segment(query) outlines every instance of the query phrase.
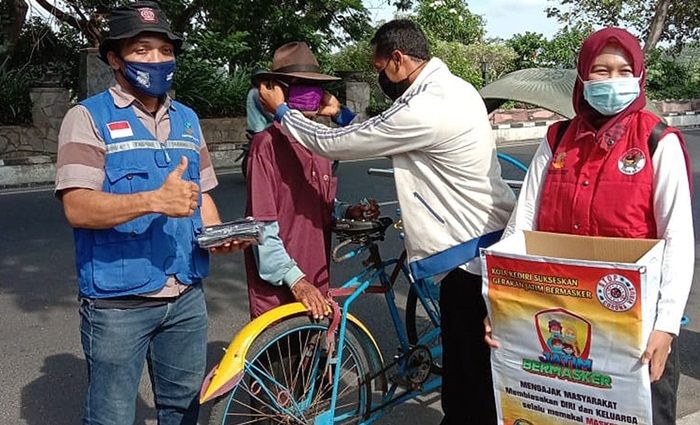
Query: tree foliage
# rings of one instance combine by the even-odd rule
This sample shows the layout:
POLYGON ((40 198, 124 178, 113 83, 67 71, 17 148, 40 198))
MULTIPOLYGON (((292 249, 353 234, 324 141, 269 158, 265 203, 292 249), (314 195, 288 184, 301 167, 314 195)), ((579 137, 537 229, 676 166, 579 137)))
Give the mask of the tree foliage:
POLYGON ((653 50, 646 55, 647 89, 647 93, 650 98, 659 100, 666 99, 696 99, 700 97, 700 62, 697 57, 684 60, 682 52, 680 57, 674 57, 668 52, 658 48, 653 50))
POLYGON ((61 25, 56 29, 40 18, 33 18, 26 22, 15 44, 12 55, 6 58, 5 65, 10 69, 15 69, 19 70, 34 82, 47 78, 57 80, 61 86, 77 90, 79 69, 80 49, 86 46, 77 32, 71 26, 61 25))
POLYGON ((547 40, 542 34, 529 32, 522 34, 516 34, 505 43, 517 53, 518 57, 515 63, 515 69, 534 67, 575 68, 579 50, 583 42, 590 34, 592 29, 582 25, 565 27, 556 33, 551 40, 547 40))
POLYGON ((689 42, 700 40, 700 0, 558 0, 555 6, 550 6, 546 10, 549 17, 554 17, 566 25, 573 23, 581 23, 590 26, 617 26, 631 29, 641 36, 645 42, 645 52, 655 48, 658 42, 666 42, 672 44, 675 51, 679 51, 683 46, 689 42))
POLYGON ((523 34, 516 34, 505 43, 513 49, 517 56, 515 63, 517 69, 526 68, 537 67, 541 65, 542 56, 547 48, 547 41, 543 34, 528 31, 523 34))
POLYGON ((577 59, 579 51, 583 43, 592 32, 592 28, 583 24, 573 26, 567 26, 557 32, 547 44, 542 56, 542 64, 547 67, 566 68, 576 68, 577 59))
POLYGON ((24 0, 6 0, 0 3, 0 63, 13 52, 22 30, 29 8, 27 4, 24 0))
POLYGON ((481 16, 473 14, 469 11, 467 2, 463 0, 419 0, 416 7, 415 20, 431 38, 447 42, 458 42, 464 44, 469 44, 483 40, 484 34, 484 22, 481 16))
MULTIPOLYGON (((213 33, 225 40, 232 41, 231 36, 249 49, 249 57, 254 63, 267 59, 274 49, 285 42, 296 40, 305 40, 319 50, 329 49, 340 46, 349 40, 358 40, 364 38, 369 30, 369 15, 360 0, 242 0, 238 1, 222 0, 161 0, 160 4, 170 19, 174 30, 187 35, 194 35, 201 31, 213 33)), ((111 8, 129 2, 129 0, 67 0, 60 2, 49 0, 36 0, 36 4, 61 22, 75 29, 93 46, 98 46, 101 34, 106 29, 106 19, 111 8)))
POLYGON ((331 49, 345 46, 349 41, 365 39, 371 30, 368 13, 359 0, 244 0, 235 2, 227 0, 206 0, 210 3, 205 8, 203 25, 210 31, 221 36, 227 36, 237 32, 246 34, 241 40, 249 49, 246 55, 247 60, 252 63, 259 64, 269 61, 275 49, 286 42, 304 40, 318 53, 328 53, 331 49))

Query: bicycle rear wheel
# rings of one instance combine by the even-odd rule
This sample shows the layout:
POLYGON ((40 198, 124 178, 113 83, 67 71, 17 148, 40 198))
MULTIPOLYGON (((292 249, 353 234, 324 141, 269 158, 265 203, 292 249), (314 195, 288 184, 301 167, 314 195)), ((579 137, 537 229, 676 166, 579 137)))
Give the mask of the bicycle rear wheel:
MULTIPOLYGON (((425 337, 429 334, 435 334, 439 329, 439 319, 440 315, 439 300, 439 285, 431 280, 427 279, 411 285, 407 298, 405 316, 407 336, 410 344, 415 345, 421 343, 431 348, 441 345, 441 339, 438 332, 435 337, 425 337), (423 302, 419 300, 416 288, 419 284, 424 294, 423 302), (430 312, 437 317, 437 322, 432 318, 430 312)), ((441 355, 440 357, 433 358, 433 363, 431 369, 432 372, 439 375, 442 373, 441 355)))
MULTIPOLYGON (((328 367, 327 348, 325 344, 328 325, 327 321, 320 323, 311 322, 305 315, 283 321, 267 329, 254 341, 247 355, 244 378, 232 391, 215 400, 209 423, 211 425, 278 424, 302 424, 313 423, 313 419, 329 409, 332 395, 332 378, 336 369, 328 367)), ((364 414, 371 391, 364 381, 371 372, 367 355, 359 341, 348 327, 343 351, 342 368, 339 384, 335 418, 340 419, 336 423, 354 423, 364 414)))

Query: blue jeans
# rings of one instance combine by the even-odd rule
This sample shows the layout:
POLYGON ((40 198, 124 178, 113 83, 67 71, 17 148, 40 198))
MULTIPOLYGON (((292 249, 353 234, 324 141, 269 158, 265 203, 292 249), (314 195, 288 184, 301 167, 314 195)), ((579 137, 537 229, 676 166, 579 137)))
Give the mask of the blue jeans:
POLYGON ((126 309, 95 308, 94 300, 81 299, 81 338, 88 369, 88 387, 83 421, 83 425, 132 425, 135 418, 135 409, 140 379, 146 361, 148 365, 158 416, 158 425, 195 425, 199 411, 198 392, 204 377, 206 364, 207 320, 206 306, 202 286, 198 285, 174 301, 162 306, 126 309))

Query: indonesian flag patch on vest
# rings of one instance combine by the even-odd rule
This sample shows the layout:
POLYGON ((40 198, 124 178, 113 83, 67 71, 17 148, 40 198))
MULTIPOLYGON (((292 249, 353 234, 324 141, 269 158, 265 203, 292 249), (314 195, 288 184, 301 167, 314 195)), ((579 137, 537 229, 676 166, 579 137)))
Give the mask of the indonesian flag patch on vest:
POLYGON ((134 136, 133 135, 133 131, 128 121, 118 121, 116 122, 112 122, 107 124, 111 139, 114 139, 134 136))

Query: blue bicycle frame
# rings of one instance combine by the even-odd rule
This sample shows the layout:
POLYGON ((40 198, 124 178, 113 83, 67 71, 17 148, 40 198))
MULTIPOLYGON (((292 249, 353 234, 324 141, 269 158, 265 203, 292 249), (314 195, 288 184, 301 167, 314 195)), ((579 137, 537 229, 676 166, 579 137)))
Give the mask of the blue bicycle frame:
MULTIPOLYGON (((385 271, 390 267, 399 267, 400 271, 412 286, 434 326, 433 330, 420 337, 415 345, 433 346, 430 350, 432 357, 436 358, 442 355, 442 345, 434 346, 434 342, 440 337, 440 317, 434 306, 436 301, 430 291, 431 280, 422 280, 414 281, 402 258, 382 262, 380 267, 368 268, 345 283, 341 288, 355 288, 342 305, 342 314, 339 328, 336 355, 331 361, 335 368, 330 409, 315 418, 315 425, 329 425, 349 419, 354 415, 350 413, 335 417, 336 403, 343 360, 342 356, 347 328, 347 312, 354 301, 371 287, 384 294, 393 324, 399 341, 401 353, 408 353, 411 347, 404 324, 396 304, 393 283, 385 271)), ((399 383, 392 383, 379 403, 373 402, 371 392, 368 393, 368 411, 364 412, 365 417, 358 423, 365 425, 371 424, 386 414, 387 409, 419 396, 439 389, 442 381, 440 376, 433 376, 423 383, 418 390, 399 391, 399 383)), ((408 365, 400 360, 397 365, 400 375, 408 370, 408 365)), ((354 251, 354 256, 365 250, 367 247, 360 247, 354 251)), ((366 387, 371 389, 371 382, 365 382, 366 387)), ((392 277, 399 277, 396 269, 392 277)))

